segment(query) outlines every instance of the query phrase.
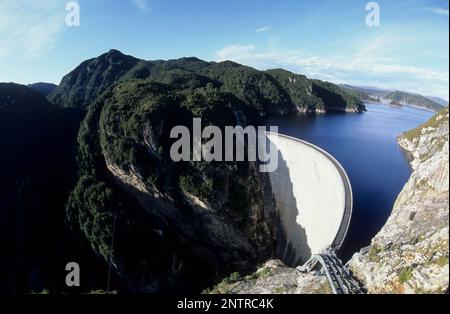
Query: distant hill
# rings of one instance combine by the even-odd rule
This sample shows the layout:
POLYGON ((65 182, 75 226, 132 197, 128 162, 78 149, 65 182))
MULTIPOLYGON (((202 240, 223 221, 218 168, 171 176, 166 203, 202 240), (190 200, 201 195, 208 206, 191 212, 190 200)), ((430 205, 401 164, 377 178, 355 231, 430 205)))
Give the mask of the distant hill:
POLYGON ((372 97, 382 97, 391 92, 395 91, 396 90, 382 89, 376 87, 366 86, 354 86, 346 84, 340 84, 339 86, 347 90, 356 91, 364 94, 369 95, 372 97))
POLYGON ((265 71, 261 71, 229 61, 221 62, 207 62, 194 57, 163 61, 146 61, 125 55, 115 49, 101 56, 85 61, 62 79, 61 83, 48 97, 51 102, 60 106, 87 109, 92 102, 116 82, 128 80, 146 80, 186 88, 195 88, 208 83, 224 92, 232 93, 241 100, 245 102, 262 116, 273 113, 280 114, 299 111, 312 112, 343 111, 364 111, 364 105, 359 99, 334 84, 317 80, 311 80, 302 75, 298 75, 281 69, 265 71))
POLYGON ((373 88, 365 87, 360 87, 343 84, 340 85, 340 87, 345 90, 349 93, 363 101, 379 102, 380 100, 379 98, 385 95, 387 91, 381 91, 383 90, 373 88))
POLYGON ((28 87, 40 93, 41 94, 45 97, 47 97, 50 93, 54 91, 57 86, 56 84, 40 82, 39 83, 29 84, 28 87))
POLYGON ((426 97, 419 94, 409 93, 410 92, 397 91, 367 87, 362 87, 347 85, 340 85, 340 87, 346 90, 353 95, 358 97, 364 101, 381 101, 398 105, 407 105, 419 107, 435 111, 439 111, 443 109, 446 105, 445 100, 439 98, 440 102, 435 101, 430 97, 426 97))
POLYGON ((64 77, 59 85, 48 97, 51 102, 63 107, 80 108, 86 109, 91 102, 93 101, 109 87, 114 83, 119 80, 128 72, 139 63, 140 60, 130 56, 127 56, 115 50, 111 50, 109 53, 101 55, 97 58, 90 59, 85 61, 64 77))
POLYGON ((402 105, 412 105, 428 109, 435 111, 440 111, 445 107, 421 95, 413 94, 408 93, 399 91, 395 91, 386 95, 384 98, 397 102, 402 105))
POLYGON ((449 101, 439 97, 431 96, 424 96, 427 98, 443 106, 448 106, 449 102, 449 101))

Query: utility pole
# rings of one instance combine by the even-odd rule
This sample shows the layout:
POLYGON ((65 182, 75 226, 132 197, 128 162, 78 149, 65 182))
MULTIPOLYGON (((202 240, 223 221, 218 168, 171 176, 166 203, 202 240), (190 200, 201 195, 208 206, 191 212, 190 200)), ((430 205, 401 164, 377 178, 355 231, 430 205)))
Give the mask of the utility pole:
POLYGON ((109 260, 108 281, 107 279, 107 291, 110 292, 111 277, 112 267, 112 254, 114 246, 115 232, 116 225, 117 213, 114 216, 113 227, 112 236, 110 253, 109 260))

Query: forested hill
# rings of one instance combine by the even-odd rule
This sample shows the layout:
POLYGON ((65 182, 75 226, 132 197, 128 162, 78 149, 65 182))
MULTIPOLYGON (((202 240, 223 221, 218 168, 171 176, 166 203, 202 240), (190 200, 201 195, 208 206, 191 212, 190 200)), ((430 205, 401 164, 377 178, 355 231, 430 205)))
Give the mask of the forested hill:
MULTIPOLYGON (((367 87, 362 87, 347 85, 340 85, 340 87, 344 89, 349 93, 362 100, 367 101, 372 101, 379 102, 381 101, 399 105, 409 105, 423 108, 435 111, 437 112, 443 109, 446 106, 432 99, 434 97, 426 97, 418 94, 399 91, 390 90, 367 87)), ((434 99, 441 99, 438 101, 442 102, 444 100, 439 98, 434 99)))
POLYGON ((261 71, 229 61, 221 62, 207 62, 193 57, 166 61, 146 61, 125 55, 116 50, 112 50, 100 56, 86 61, 63 78, 59 86, 47 98, 53 103, 63 107, 73 107, 87 109, 89 105, 109 87, 115 82, 132 79, 146 80, 190 88, 190 84, 210 83, 215 87, 219 87, 221 91, 231 93, 254 108, 261 116, 274 113, 281 114, 298 111, 313 112, 342 111, 360 112, 366 110, 361 100, 334 84, 317 80, 311 80, 302 75, 298 75, 284 70, 277 70, 261 71))
POLYGON ((38 92, 44 96, 47 97, 50 93, 54 91, 57 86, 57 85, 51 83, 39 82, 40 83, 35 83, 27 85, 30 88, 38 92))
POLYGON ((0 245, 2 249, 2 257, 0 261, 0 292, 21 291, 24 286, 28 291, 39 281, 34 278, 33 283, 29 283, 31 271, 55 275, 54 268, 56 262, 55 253, 61 237, 60 228, 64 221, 64 195, 67 196, 69 188, 64 189, 70 173, 65 162, 70 148, 74 145, 81 116, 76 110, 70 109, 58 108, 49 103, 44 96, 26 86, 9 83, 0 83, 0 245))
POLYGON ((440 111, 445 107, 421 95, 407 93, 399 91, 395 91, 386 95, 386 98, 392 101, 397 102, 400 104, 409 104, 428 109, 435 111, 440 111))

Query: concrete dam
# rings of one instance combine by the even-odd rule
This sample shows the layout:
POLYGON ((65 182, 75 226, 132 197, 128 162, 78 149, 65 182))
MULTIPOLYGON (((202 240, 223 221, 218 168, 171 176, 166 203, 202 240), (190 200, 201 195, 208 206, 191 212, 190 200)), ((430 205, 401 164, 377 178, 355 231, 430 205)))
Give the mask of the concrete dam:
POLYGON ((349 179, 345 171, 338 161, 324 150, 307 142, 281 134, 267 132, 266 135, 270 144, 278 150, 278 168, 269 174, 271 186, 283 231, 279 238, 277 253, 279 258, 290 266, 297 266, 306 262, 313 256, 321 254, 329 250, 338 251, 345 238, 350 223, 352 211, 352 191, 349 179))

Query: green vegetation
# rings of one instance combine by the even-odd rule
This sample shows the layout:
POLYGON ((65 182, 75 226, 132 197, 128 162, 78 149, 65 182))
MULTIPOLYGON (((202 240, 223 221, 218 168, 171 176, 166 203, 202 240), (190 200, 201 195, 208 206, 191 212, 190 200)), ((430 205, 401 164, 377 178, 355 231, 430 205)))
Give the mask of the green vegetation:
POLYGON ((230 285, 239 281, 242 280, 242 276, 238 272, 234 272, 229 275, 230 276, 225 278, 218 284, 211 289, 206 289, 201 293, 204 294, 225 294, 229 293, 230 285))
POLYGON ((75 110, 54 107, 39 93, 23 85, 8 83, 0 83, 0 234, 0 244, 2 248, 2 257, 0 261, 0 293, 29 293, 29 291, 41 291, 46 287, 61 287, 54 269, 63 263, 61 250, 63 238, 61 230, 64 230, 64 206, 71 187, 73 177, 71 155, 82 116, 75 110), (29 279, 32 273, 38 273, 42 278, 29 279), (15 278, 13 284, 7 278, 15 278), (26 263, 18 263, 19 260, 26 260, 26 263))
POLYGON ((443 109, 443 106, 425 97, 420 95, 407 93, 398 91, 396 91, 386 95, 385 98, 390 100, 395 103, 400 104, 406 104, 413 105, 435 111, 439 111, 443 109))
POLYGON ((411 267, 405 267, 400 270, 398 274, 398 278, 400 283, 404 283, 411 279, 413 276, 412 271, 413 273, 413 268, 411 267))
MULTIPOLYGON (((79 132, 77 161, 79 180, 69 199, 66 209, 69 222, 75 232, 79 233, 95 254, 105 260, 112 256, 115 264, 120 265, 119 273, 145 274, 145 278, 139 277, 131 280, 154 282, 154 289, 179 289, 183 284, 203 288, 224 274, 239 270, 248 271, 249 259, 261 261, 269 256, 273 244, 266 228, 257 227, 253 217, 264 217, 264 206, 260 179, 247 162, 182 162, 174 163, 170 157, 170 148, 175 139, 170 139, 170 131, 174 125, 184 125, 191 130, 193 117, 201 117, 203 125, 213 124, 220 127, 239 124, 235 112, 240 111, 249 123, 254 123, 251 117, 258 117, 256 110, 207 80, 202 82, 193 76, 194 82, 172 85, 146 80, 129 80, 117 83, 107 90, 90 106, 79 132), (120 168, 124 175, 133 174, 150 193, 142 194, 131 187, 124 189, 107 169, 108 164, 120 168), (217 256, 217 234, 210 224, 220 222, 231 235, 220 239, 221 256, 217 256), (185 195, 191 194, 208 205, 209 209, 203 213, 194 210, 185 195), (176 255, 185 269, 181 278, 178 270, 169 266, 176 255), (111 247, 114 216, 118 216, 116 229, 118 235, 115 245, 111 247), (238 249, 232 239, 233 234, 239 234, 246 242, 238 249), (139 245, 130 247, 128 243, 140 243, 144 240, 149 249, 143 251, 139 245), (201 265, 202 273, 198 275, 197 265, 201 265), (254 206, 258 201, 262 206, 254 206), (174 278, 169 283, 166 278, 174 278)), ((185 73, 180 73, 183 81, 185 73)))
POLYGON ((443 117, 448 116, 449 111, 449 107, 443 109, 433 116, 433 117, 423 124, 412 130, 403 133, 404 137, 410 141, 411 141, 417 138, 421 135, 423 129, 430 128, 437 128, 443 121, 438 117, 443 117))
POLYGON ((369 260, 376 263, 380 261, 381 260, 381 256, 380 258, 379 254, 385 251, 385 249, 384 247, 380 247, 376 245, 372 245, 368 253, 369 260))
POLYGON ((325 109, 327 111, 336 111, 353 110, 359 112, 364 111, 365 107, 361 101, 355 97, 340 88, 336 85, 331 83, 315 80, 314 79, 312 87, 312 93, 318 97, 323 100, 325 109))
POLYGON ((348 85, 339 85, 339 87, 340 87, 346 91, 346 92, 363 101, 376 102, 380 102, 379 95, 375 95, 378 93, 375 91, 373 91, 362 88, 357 87, 348 85))
POLYGON ((263 269, 259 269, 258 271, 246 276, 245 279, 246 280, 256 280, 261 278, 265 278, 272 274, 270 267, 264 267, 263 269))
POLYGON ((86 110, 91 103, 116 81, 117 81, 136 65, 139 61, 138 59, 124 55, 116 50, 112 50, 102 56, 85 61, 63 78, 60 84, 48 97, 51 102, 62 107, 75 108, 86 110))
POLYGON ((57 85, 49 83, 45 83, 41 82, 40 83, 36 83, 28 85, 28 87, 39 93, 45 97, 46 97, 52 92, 56 89, 57 85))
POLYGON ((184 58, 166 61, 145 61, 124 55, 117 51, 113 50, 96 58, 85 61, 73 71, 64 77, 59 87, 49 95, 50 101, 61 106, 81 108, 86 110, 92 102, 116 82, 136 79, 162 83, 178 89, 194 89, 209 84, 225 93, 230 93, 254 111, 260 116, 271 114, 282 114, 294 112, 298 109, 306 111, 311 110, 318 110, 341 111, 345 110, 364 111, 364 106, 358 98, 333 84, 316 80, 309 80, 304 76, 278 69, 264 72, 229 61, 217 63, 213 62, 206 62, 196 58, 184 58))
POLYGON ((234 283, 242 279, 242 278, 239 272, 233 272, 230 276, 228 282, 230 283, 234 283))
POLYGON ((449 257, 447 256, 440 256, 436 259, 435 263, 440 266, 444 266, 449 264, 449 257))
POLYGON ((7 188, 36 171, 54 164, 56 160, 64 155, 76 136, 81 118, 77 111, 54 107, 39 93, 25 86, 11 83, 0 83, 0 168, 1 172, 0 181, 0 197, 7 192, 7 188))
POLYGON ((97 182, 94 178, 87 176, 83 176, 79 181, 74 191, 72 192, 68 202, 68 221, 80 225, 80 230, 84 233, 93 249, 106 258, 110 255, 112 250, 110 247, 112 232, 112 226, 113 218, 111 211, 113 204, 113 193, 111 189, 106 186, 104 182, 97 182), (79 211, 75 210, 81 206, 89 210, 79 211))
POLYGON ((380 102, 380 99, 388 100, 391 105, 399 106, 403 104, 415 106, 431 110, 438 112, 444 108, 444 106, 437 102, 427 97, 421 95, 398 91, 385 90, 381 89, 361 87, 354 86, 348 85, 340 85, 341 88, 345 90, 352 95, 364 101, 380 102))
POLYGON ((283 294, 285 292, 285 288, 283 287, 278 287, 274 289, 273 288, 273 293, 276 294, 283 294))

